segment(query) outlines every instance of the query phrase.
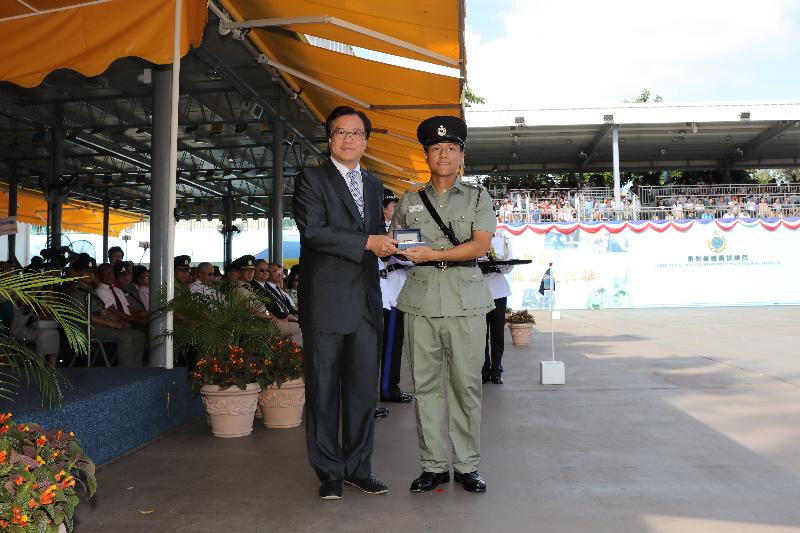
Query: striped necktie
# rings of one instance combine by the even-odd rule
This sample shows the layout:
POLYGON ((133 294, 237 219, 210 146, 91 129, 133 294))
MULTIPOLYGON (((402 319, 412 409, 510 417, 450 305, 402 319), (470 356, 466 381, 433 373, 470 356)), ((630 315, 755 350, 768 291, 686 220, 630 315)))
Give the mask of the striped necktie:
POLYGON ((347 172, 348 184, 349 189, 357 207, 362 220, 364 219, 364 209, 362 193, 359 187, 360 172, 354 169, 347 172))

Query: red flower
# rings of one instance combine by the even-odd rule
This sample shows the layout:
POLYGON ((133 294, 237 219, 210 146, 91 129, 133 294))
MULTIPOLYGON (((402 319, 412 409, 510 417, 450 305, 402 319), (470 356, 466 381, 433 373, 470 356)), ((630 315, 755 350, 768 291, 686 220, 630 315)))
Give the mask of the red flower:
POLYGON ((45 435, 41 435, 36 439, 35 443, 36 441, 37 446, 43 446, 47 443, 47 439, 45 435))
POLYGON ((48 505, 52 503, 55 497, 54 491, 57 489, 57 485, 50 485, 45 491, 40 494, 39 500, 40 504, 44 505, 48 505))
POLYGON ((8 452, 4 450, 0 450, 0 464, 1 464, 5 463, 8 457, 8 452))
POLYGON ((12 417, 12 413, 8 412, 9 413, 0 414, 0 423, 4 423, 12 417))

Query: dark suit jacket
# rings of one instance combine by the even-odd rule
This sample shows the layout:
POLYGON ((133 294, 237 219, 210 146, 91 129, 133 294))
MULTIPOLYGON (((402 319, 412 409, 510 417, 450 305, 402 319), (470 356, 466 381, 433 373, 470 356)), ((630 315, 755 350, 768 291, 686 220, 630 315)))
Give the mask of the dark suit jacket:
POLYGON ((288 313, 282 310, 280 303, 277 301, 277 297, 271 293, 271 288, 265 283, 263 286, 254 280, 251 283, 251 287, 254 293, 258 296, 265 299, 265 306, 270 313, 281 319, 285 319, 289 313, 294 314, 298 312, 291 306, 288 313))
POLYGON ((369 235, 384 235, 382 209, 383 187, 378 179, 362 169, 365 219, 362 219, 344 179, 330 160, 319 167, 304 170, 296 180, 293 202, 295 218, 300 232, 300 284, 298 294, 299 322, 304 331, 314 331, 324 333, 351 333, 356 330, 367 306, 376 328, 381 329, 381 300, 377 257, 364 249, 369 235))
POLYGON ((273 296, 267 288, 263 287, 253 279, 250 284, 252 289, 255 294, 264 300, 264 305, 270 314, 277 316, 280 319, 284 319, 288 316, 287 313, 283 312, 273 296))

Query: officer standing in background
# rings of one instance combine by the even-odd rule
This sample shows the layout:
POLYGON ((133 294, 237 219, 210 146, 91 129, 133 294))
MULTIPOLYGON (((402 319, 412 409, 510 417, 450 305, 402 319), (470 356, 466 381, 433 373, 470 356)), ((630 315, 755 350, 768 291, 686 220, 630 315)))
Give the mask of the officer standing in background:
POLYGON ((187 255, 179 255, 174 258, 174 268, 175 290, 188 290, 191 264, 191 257, 187 255))
MULTIPOLYGON (((400 390, 399 385, 404 334, 403 323, 403 312, 396 308, 397 299, 406 279, 406 269, 411 267, 412 263, 402 260, 394 256, 385 259, 380 271, 381 279, 380 285, 384 302, 383 307, 383 340, 381 357, 380 380, 380 402, 409 403, 414 399, 411 395, 400 390)), ((383 209, 386 232, 389 229, 398 199, 390 190, 384 189, 383 209)))
MULTIPOLYGON (((511 288, 505 276, 513 270, 513 265, 499 265, 482 268, 487 285, 494 300, 495 308, 487 313, 486 317, 487 327, 487 332, 484 364, 482 370, 482 379, 483 383, 503 384, 503 373, 502 360, 504 348, 505 315, 507 307, 507 297, 511 295, 511 288)), ((495 261, 514 259, 510 240, 502 229, 498 229, 491 242, 491 246, 487 254, 487 259, 495 261)))
POLYGON ((396 307, 405 313, 405 350, 409 357, 416 395, 417 427, 423 473, 411 483, 411 492, 427 492, 450 480, 449 446, 442 429, 447 427, 453 450, 454 480, 471 492, 485 492, 486 484, 476 469, 480 460, 481 376, 486 332, 486 313, 493 308, 493 301, 476 261, 487 252, 496 224, 490 196, 482 187, 465 183, 458 176, 464 160, 464 144, 467 134, 466 124, 459 118, 443 116, 426 119, 418 127, 417 136, 425 151, 425 158, 431 173, 430 183, 420 191, 406 194, 397 204, 391 229, 419 229, 425 245, 405 250, 403 254, 415 264, 409 273, 396 307))

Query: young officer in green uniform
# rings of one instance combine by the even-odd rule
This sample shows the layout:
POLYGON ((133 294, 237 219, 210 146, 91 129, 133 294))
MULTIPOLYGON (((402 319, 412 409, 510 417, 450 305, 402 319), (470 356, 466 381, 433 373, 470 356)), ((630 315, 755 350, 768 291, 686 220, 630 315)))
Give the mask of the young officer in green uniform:
POLYGON ((462 182, 458 174, 464 159, 464 144, 467 134, 466 124, 459 118, 443 116, 427 119, 419 125, 417 134, 431 172, 430 183, 419 192, 408 193, 397 203, 391 229, 419 229, 424 245, 404 250, 404 255, 415 263, 398 298, 397 308, 405 313, 405 334, 404 349, 410 360, 416 398, 417 426, 423 474, 411 484, 411 492, 427 492, 450 480, 447 442, 442 429, 447 426, 453 449, 454 480, 471 492, 485 492, 486 484, 477 471, 480 455, 481 379, 486 331, 485 314, 495 306, 475 259, 487 253, 496 225, 490 195, 482 187, 462 182))

